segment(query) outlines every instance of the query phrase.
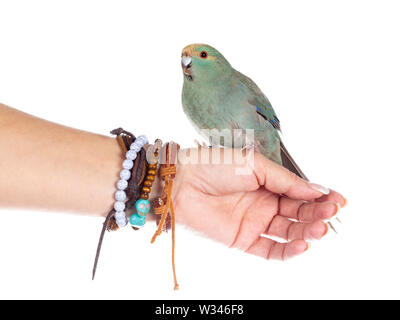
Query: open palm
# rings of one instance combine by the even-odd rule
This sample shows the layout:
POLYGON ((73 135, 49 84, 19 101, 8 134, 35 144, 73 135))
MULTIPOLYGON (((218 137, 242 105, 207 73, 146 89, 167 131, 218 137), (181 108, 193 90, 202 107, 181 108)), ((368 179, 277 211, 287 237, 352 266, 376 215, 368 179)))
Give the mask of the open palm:
POLYGON ((178 223, 183 224, 231 247, 238 248, 249 253, 267 258, 280 259, 285 259, 304 252, 308 247, 306 240, 320 239, 327 233, 328 228, 324 221, 331 218, 337 213, 339 208, 345 206, 345 199, 338 193, 305 181, 259 154, 255 152, 253 164, 240 162, 246 157, 241 150, 219 149, 222 159, 225 152, 233 152, 235 160, 228 164, 212 164, 211 159, 198 164, 187 164, 187 152, 195 153, 206 149, 200 149, 180 150, 180 160, 185 158, 184 164, 179 164, 173 199, 178 223), (279 237, 285 242, 279 242, 272 240, 268 236, 279 237), (238 174, 238 170, 248 169, 248 174, 238 174))

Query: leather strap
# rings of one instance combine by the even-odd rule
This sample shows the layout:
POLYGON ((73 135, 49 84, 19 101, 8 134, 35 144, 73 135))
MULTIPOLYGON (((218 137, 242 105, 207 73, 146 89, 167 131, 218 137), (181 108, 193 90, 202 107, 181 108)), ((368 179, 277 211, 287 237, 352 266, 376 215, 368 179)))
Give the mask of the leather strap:
POLYGON ((179 288, 177 281, 175 263, 175 215, 172 198, 173 180, 175 178, 176 172, 177 155, 179 150, 179 145, 173 142, 171 142, 166 144, 163 149, 159 173, 160 177, 165 183, 161 196, 154 201, 154 212, 161 216, 157 231, 155 233, 151 241, 152 244, 156 239, 161 234, 166 222, 169 213, 171 218, 172 238, 172 264, 174 279, 174 290, 178 290, 179 288))

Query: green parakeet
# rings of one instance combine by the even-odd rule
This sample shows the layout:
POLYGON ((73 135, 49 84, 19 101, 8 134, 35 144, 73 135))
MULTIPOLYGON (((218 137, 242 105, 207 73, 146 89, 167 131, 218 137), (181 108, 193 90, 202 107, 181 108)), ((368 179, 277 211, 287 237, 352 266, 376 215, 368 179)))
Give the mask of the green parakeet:
MULTIPOLYGON (((254 129, 254 139, 252 143, 255 149, 273 161, 285 167, 299 176, 306 179, 304 174, 291 157, 284 146, 279 135, 280 127, 280 122, 268 99, 252 80, 233 68, 221 53, 209 45, 201 44, 192 44, 184 48, 182 54, 182 67, 184 75, 184 81, 182 93, 183 110, 195 126, 200 132, 204 129, 230 130, 237 129, 254 129)), ((239 147, 245 147, 249 142, 244 138, 239 147)), ((219 144, 224 144, 220 140, 219 144)))

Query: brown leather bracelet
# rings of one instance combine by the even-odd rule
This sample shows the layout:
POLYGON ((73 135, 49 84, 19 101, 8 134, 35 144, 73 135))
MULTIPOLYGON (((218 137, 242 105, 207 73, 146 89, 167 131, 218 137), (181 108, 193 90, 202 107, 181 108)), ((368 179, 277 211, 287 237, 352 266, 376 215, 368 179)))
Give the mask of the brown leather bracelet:
POLYGON ((154 210, 156 214, 160 216, 158 227, 151 241, 152 244, 162 232, 166 224, 168 215, 170 216, 172 235, 172 264, 174 279, 174 289, 178 291, 179 286, 177 281, 175 263, 175 215, 172 198, 173 183, 176 173, 176 169, 177 157, 180 146, 173 142, 171 142, 164 145, 159 173, 160 178, 164 181, 164 187, 161 196, 155 200, 155 206, 154 210))

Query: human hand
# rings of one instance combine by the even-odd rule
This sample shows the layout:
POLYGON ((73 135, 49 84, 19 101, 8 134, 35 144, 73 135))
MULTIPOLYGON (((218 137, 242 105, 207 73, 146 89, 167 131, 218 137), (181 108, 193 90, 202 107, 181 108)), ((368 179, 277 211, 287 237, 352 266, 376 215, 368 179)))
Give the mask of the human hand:
MULTIPOLYGON (((324 221, 333 217, 346 202, 345 198, 339 193, 308 182, 298 177, 283 167, 276 164, 258 153, 254 153, 254 168, 249 162, 243 163, 245 156, 241 150, 219 149, 222 160, 225 152, 233 152, 235 161, 231 164, 213 164, 210 160, 197 164, 178 164, 173 199, 177 222, 185 225, 213 239, 251 254, 257 255, 269 259, 286 259, 302 253, 307 250, 308 246, 306 240, 320 239, 328 232, 328 226, 324 221), (287 242, 281 243, 265 237, 272 236, 281 238, 287 242), (238 169, 248 169, 248 174, 237 174, 238 169)), ((181 150, 179 156, 180 162, 190 152, 195 153, 206 149, 200 149, 181 150)))

